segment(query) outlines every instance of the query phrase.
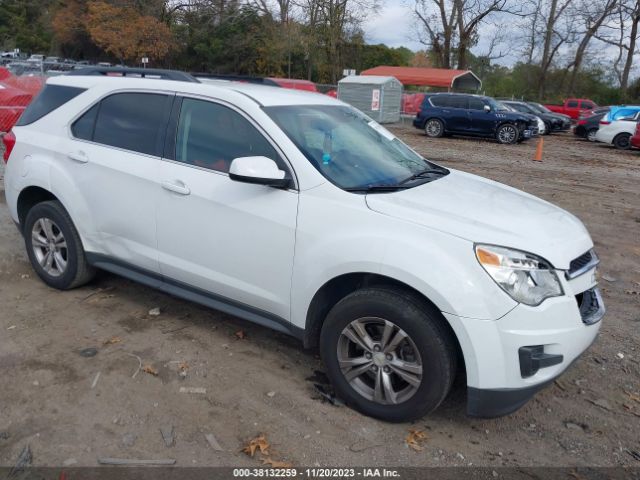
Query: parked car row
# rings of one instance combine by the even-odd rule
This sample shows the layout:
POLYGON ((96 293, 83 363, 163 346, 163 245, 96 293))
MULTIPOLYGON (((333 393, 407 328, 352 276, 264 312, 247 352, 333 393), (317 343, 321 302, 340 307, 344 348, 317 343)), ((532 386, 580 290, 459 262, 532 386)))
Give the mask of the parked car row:
POLYGON ((632 147, 640 148, 640 136, 638 133, 637 125, 640 120, 640 106, 627 105, 598 108, 594 110, 591 115, 585 116, 579 119, 573 130, 575 135, 589 140, 593 142, 602 142, 621 150, 626 150, 632 147), (634 142, 633 137, 637 137, 634 142))

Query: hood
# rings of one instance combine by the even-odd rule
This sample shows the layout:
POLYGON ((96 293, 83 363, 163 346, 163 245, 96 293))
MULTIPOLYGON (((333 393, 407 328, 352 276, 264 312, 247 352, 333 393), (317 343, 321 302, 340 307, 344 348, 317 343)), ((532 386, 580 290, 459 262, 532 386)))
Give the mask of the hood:
POLYGON ((477 243, 485 243, 513 248, 536 254, 551 262, 556 269, 569 269, 569 262, 592 248, 592 241, 581 221, 571 214, 543 200, 510 187, 467 173, 451 170, 450 174, 437 180, 409 189, 386 194, 367 194, 366 199, 368 207, 373 211, 415 223, 477 243))

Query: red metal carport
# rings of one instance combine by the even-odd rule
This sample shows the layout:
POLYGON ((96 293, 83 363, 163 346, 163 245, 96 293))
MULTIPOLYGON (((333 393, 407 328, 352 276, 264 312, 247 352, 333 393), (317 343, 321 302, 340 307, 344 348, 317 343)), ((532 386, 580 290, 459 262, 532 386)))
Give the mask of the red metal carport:
POLYGON ((407 67, 385 66, 378 66, 361 72, 361 75, 392 76, 398 79, 403 85, 424 86, 445 88, 448 90, 471 90, 476 91, 480 89, 482 85, 481 81, 471 70, 457 70, 433 68, 407 67))

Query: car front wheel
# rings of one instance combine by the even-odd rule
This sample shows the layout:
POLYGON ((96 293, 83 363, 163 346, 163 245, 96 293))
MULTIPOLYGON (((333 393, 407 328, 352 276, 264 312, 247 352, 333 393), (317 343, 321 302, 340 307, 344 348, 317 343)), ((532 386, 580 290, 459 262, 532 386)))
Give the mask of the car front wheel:
POLYGON ((595 142, 596 140, 596 136, 598 129, 596 128, 592 128, 594 129, 589 129, 586 135, 587 140, 591 142, 595 142))
POLYGON ((23 231, 27 252, 33 268, 41 279, 51 287, 64 290, 74 288, 87 282, 93 277, 94 271, 87 263, 79 235, 68 213, 58 201, 46 201, 36 205, 29 210, 24 223, 23 231))
POLYGON ((496 132, 496 138, 499 143, 504 144, 513 144, 517 142, 519 138, 519 134, 518 130, 516 126, 512 124, 505 124, 500 126, 496 132))
POLYGON ((434 410, 445 398, 453 382, 456 366, 455 342, 445 325, 440 313, 430 305, 401 290, 372 287, 356 291, 343 299, 334 306, 328 315, 322 329, 320 341, 321 355, 337 394, 355 409, 367 415, 384 420, 398 422, 419 418, 434 410))

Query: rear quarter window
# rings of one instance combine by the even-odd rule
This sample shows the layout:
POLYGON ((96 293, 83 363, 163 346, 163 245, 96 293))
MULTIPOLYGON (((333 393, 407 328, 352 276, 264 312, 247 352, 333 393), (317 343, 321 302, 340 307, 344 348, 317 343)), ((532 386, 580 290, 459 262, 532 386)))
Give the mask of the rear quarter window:
POLYGON ((43 89, 28 106, 17 121, 15 126, 23 126, 31 124, 42 118, 53 111, 85 91, 86 89, 75 87, 56 85, 47 85, 43 89))

